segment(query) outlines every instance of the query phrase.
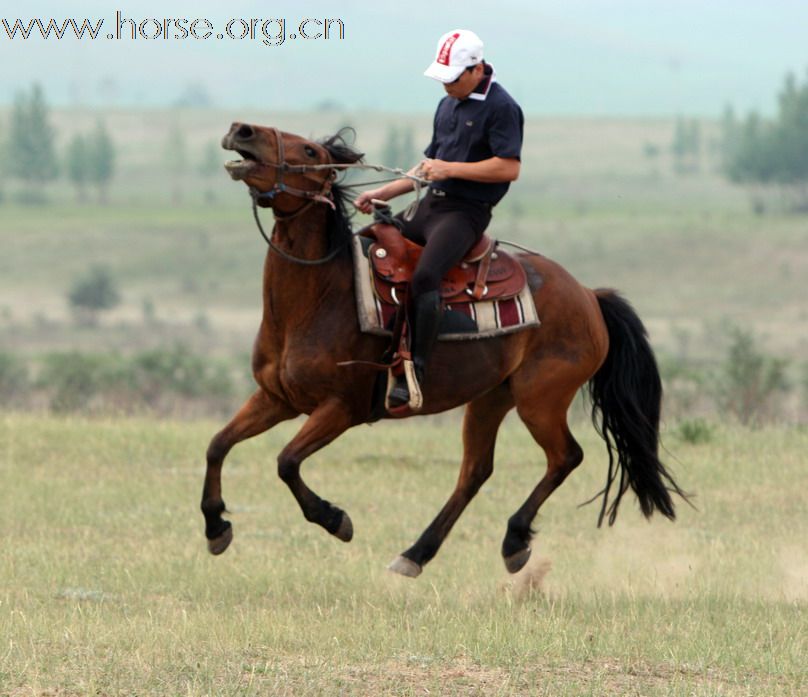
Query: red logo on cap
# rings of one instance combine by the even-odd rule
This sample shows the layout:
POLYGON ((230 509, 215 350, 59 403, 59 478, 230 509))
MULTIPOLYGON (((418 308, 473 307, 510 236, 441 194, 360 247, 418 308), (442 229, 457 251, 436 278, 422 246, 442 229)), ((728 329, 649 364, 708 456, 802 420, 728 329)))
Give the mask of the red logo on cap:
POLYGON ((439 63, 447 66, 449 65, 451 49, 454 44, 460 36, 459 32, 454 34, 447 38, 443 44, 438 54, 437 61, 439 63))

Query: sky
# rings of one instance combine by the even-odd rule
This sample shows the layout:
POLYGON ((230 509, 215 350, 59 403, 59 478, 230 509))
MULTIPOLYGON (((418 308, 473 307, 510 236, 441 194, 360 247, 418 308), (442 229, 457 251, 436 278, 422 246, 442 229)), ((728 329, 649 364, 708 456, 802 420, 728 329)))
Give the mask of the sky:
POLYGON ((741 114, 754 110, 772 115, 786 73, 794 72, 802 82, 808 75, 808 0, 531 0, 466 0, 459 2, 414 0, 391 3, 325 0, 215 2, 211 0, 122 2, 30 0, 24 3, 0 0, 0 104, 10 104, 16 93, 37 81, 44 87, 49 103, 60 106, 168 107, 191 93, 204 95, 216 108, 311 109, 328 103, 346 110, 431 112, 443 91, 438 83, 423 76, 441 34, 453 28, 473 29, 484 41, 486 59, 496 67, 498 79, 531 116, 719 116, 729 103, 741 114), (3 20, 11 27, 17 19, 81 20, 104 21, 99 39, 8 38, 3 20), (197 36, 213 30, 209 39, 173 38, 182 32, 170 22, 170 38, 107 39, 116 29, 116 12, 129 21, 123 31, 142 23, 147 36, 154 36, 165 19, 198 20, 197 36), (339 22, 332 22, 330 38, 302 39, 297 35, 301 19, 310 19, 303 31, 315 37, 319 20, 340 20, 345 34, 339 38, 339 22), (254 17, 255 39, 216 38, 232 19, 231 34, 239 35, 254 17), (281 35, 279 19, 285 20, 282 44, 281 35))

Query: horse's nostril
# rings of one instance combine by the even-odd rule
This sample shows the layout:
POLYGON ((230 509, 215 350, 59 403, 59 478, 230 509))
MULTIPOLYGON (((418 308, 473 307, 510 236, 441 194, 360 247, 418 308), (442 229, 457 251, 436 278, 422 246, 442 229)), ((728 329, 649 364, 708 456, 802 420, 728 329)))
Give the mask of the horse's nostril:
POLYGON ((252 138, 255 134, 253 128, 250 126, 245 124, 240 126, 240 127, 236 133, 236 136, 242 139, 247 139, 252 138))

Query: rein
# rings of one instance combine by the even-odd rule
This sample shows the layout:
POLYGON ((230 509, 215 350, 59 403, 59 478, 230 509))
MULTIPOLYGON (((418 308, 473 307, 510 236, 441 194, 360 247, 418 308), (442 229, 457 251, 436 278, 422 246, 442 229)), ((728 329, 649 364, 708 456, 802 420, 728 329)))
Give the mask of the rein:
MULTIPOLYGON (((310 266, 323 264, 333 260, 346 244, 348 242, 344 242, 335 248, 324 257, 313 260, 306 259, 292 255, 287 252, 274 243, 265 232, 260 220, 257 207, 257 199, 264 195, 251 187, 250 192, 252 199, 252 210, 258 228, 261 235, 267 243, 270 249, 286 260, 302 265, 306 265, 310 266)), ((297 216, 302 213, 302 209, 298 209, 295 213, 284 217, 280 217, 276 215, 276 219, 287 220, 297 216)), ((310 207, 316 201, 311 201, 303 205, 303 209, 310 207)))
MULTIPOLYGON (((419 202, 421 195, 421 187, 427 182, 419 177, 408 174, 403 169, 362 163, 333 163, 306 165, 291 164, 286 161, 282 136, 278 128, 273 128, 276 139, 278 152, 278 162, 260 162, 261 165, 274 167, 278 172, 276 182, 269 191, 262 192, 253 187, 249 187, 249 192, 252 199, 252 210, 259 232, 271 250, 288 261, 303 265, 321 265, 334 259, 348 242, 344 241, 322 258, 311 260, 298 257, 290 254, 274 243, 264 230, 258 214, 258 200, 272 202, 278 194, 287 193, 295 197, 309 199, 293 212, 286 214, 279 214, 273 210, 275 220, 286 221, 291 220, 300 215, 316 203, 324 203, 336 210, 331 189, 336 170, 354 168, 389 172, 397 175, 397 178, 408 178, 414 182, 416 195, 414 206, 419 202), (283 174, 288 173, 305 174, 310 171, 317 171, 325 169, 331 170, 333 176, 326 179, 319 191, 304 190, 289 186, 283 182, 283 174)), ((373 182, 353 185, 358 186, 373 182)))

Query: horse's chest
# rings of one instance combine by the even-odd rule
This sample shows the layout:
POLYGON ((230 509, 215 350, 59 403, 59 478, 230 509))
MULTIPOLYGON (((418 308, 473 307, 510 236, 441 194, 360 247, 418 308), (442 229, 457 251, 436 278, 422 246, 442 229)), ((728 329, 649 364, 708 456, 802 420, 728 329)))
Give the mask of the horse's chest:
POLYGON ((306 411, 305 407, 318 402, 322 396, 328 392, 334 381, 334 367, 333 356, 330 356, 316 344, 308 342, 299 343, 291 342, 284 349, 278 365, 278 379, 289 401, 302 411, 306 411))

